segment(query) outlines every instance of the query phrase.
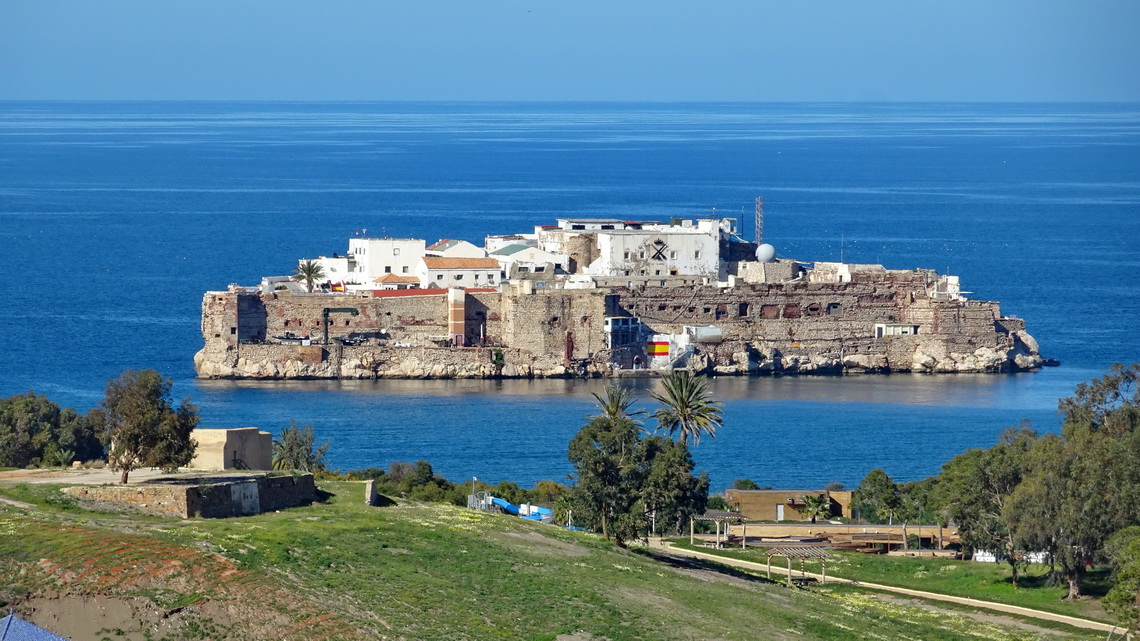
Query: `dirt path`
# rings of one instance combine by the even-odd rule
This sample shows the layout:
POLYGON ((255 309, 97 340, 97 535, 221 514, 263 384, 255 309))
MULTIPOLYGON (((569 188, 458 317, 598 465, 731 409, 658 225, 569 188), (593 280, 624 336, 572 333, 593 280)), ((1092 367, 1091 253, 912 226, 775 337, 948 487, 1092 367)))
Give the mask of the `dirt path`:
MULTIPOLYGON (((954 603, 1037 619, 1057 622, 1080 628, 1108 632, 1120 630, 1114 625, 1071 616, 1047 612, 1023 607, 964 597, 960 597, 923 591, 828 576, 825 581, 833 583, 842 583, 875 590, 905 595, 930 600, 954 603)), ((651 547, 667 550, 671 554, 713 561, 726 565, 759 572, 768 572, 768 565, 725 557, 714 554, 679 548, 655 539, 651 541, 651 547)), ((771 570, 782 575, 788 575, 787 568, 772 566, 771 570)), ((806 576, 823 582, 823 576, 806 571, 806 576)), ((799 575, 794 569, 792 575, 799 575)))
POLYGON ((30 509, 34 507, 32 504, 3 497, 0 497, 0 503, 2 503, 23 509, 30 509))

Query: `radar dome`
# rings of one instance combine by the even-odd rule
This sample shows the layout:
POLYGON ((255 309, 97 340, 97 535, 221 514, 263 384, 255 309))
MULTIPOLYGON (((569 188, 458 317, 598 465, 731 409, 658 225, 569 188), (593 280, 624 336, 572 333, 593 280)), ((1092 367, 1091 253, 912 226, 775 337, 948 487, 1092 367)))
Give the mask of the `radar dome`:
POLYGON ((757 261, 765 263, 771 262, 775 259, 776 251, 772 245, 766 243, 758 246, 755 255, 757 261))

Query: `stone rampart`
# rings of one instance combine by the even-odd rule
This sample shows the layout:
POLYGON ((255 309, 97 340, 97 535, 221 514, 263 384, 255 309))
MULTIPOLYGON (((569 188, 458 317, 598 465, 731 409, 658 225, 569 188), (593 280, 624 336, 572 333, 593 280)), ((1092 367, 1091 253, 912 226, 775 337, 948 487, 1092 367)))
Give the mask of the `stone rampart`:
POLYGON ((137 485, 83 486, 65 488, 64 492, 82 502, 96 508, 113 509, 128 509, 161 516, 216 518, 252 515, 268 511, 309 504, 316 499, 316 487, 311 473, 294 476, 252 476, 223 480, 204 478, 191 481, 180 479, 166 483, 154 483, 137 485))
POLYGON ((829 373, 908 371, 935 372, 994 372, 1033 369, 1044 363, 1022 320, 1002 317, 998 303, 931 295, 932 271, 875 270, 850 272, 848 282, 741 283, 735 286, 633 287, 582 290, 509 288, 465 293, 463 334, 467 343, 486 347, 448 347, 447 298, 444 292, 377 292, 380 297, 212 292, 203 299, 203 332, 207 345, 194 357, 197 375, 207 378, 509 378, 627 375, 619 369, 644 358, 644 344, 607 347, 606 317, 638 317, 648 334, 682 334, 684 326, 716 326, 722 331, 720 342, 699 344, 687 366, 711 374, 829 373), (358 315, 332 314, 329 337, 367 336, 366 342, 303 346, 272 340, 285 332, 320 337, 323 308, 357 308, 358 315), (268 343, 259 338, 257 317, 263 317, 268 343))

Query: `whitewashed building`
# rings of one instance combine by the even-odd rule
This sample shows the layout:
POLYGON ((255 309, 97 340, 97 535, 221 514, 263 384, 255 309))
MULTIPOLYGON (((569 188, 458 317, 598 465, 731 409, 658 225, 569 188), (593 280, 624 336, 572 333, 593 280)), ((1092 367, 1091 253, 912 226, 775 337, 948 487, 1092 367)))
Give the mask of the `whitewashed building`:
POLYGON ((484 287, 498 287, 501 282, 499 262, 493 258, 458 258, 423 256, 415 269, 422 288, 453 289, 462 289, 484 287))
POLYGON ((349 242, 349 257, 354 261, 353 280, 356 286, 348 289, 372 289, 374 280, 388 274, 394 274, 398 276, 415 276, 418 263, 425 256, 426 243, 423 239, 371 238, 351 238, 349 242))
POLYGON ((430 256, 434 256, 468 258, 482 258, 487 256, 487 252, 483 249, 467 241, 451 239, 442 239, 426 248, 426 254, 430 256))

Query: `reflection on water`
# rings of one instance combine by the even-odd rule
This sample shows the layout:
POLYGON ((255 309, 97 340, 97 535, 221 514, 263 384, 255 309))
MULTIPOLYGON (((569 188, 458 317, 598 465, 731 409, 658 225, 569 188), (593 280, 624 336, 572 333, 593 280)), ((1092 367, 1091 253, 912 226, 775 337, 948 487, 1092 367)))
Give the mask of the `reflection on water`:
MULTIPOLYGON (((757 377, 718 377, 711 380, 711 388, 717 398, 725 402, 748 401, 812 401, 850 403, 883 403, 906 405, 980 407, 1001 407, 1031 409, 1055 408, 1058 398, 1073 393, 1072 371, 1044 370, 1040 372, 1003 375, 968 374, 948 375, 909 374, 874 375, 757 377)), ((617 384, 632 388, 638 395, 647 398, 658 386, 656 378, 590 379, 483 380, 479 379, 441 380, 305 380, 301 381, 195 380, 196 393, 218 398, 249 391, 305 395, 331 392, 366 396, 377 395, 392 400, 407 397, 455 397, 468 395, 542 397, 554 402, 558 399, 589 399, 592 393, 601 393, 606 385, 617 384)))

